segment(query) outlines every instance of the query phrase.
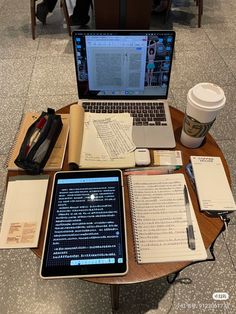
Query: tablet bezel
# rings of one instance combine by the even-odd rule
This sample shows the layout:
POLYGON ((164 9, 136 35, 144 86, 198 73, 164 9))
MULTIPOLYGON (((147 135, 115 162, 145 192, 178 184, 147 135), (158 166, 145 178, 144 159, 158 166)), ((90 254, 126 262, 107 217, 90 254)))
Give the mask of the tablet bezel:
POLYGON ((43 250, 40 270, 40 274, 41 278, 46 279, 62 278, 89 277, 118 276, 125 275, 128 271, 127 239, 126 232, 126 224, 125 209, 124 192, 122 171, 118 169, 113 169, 111 170, 91 170, 75 171, 63 171, 55 173, 53 183, 50 203, 48 217, 43 250), (50 234, 50 228, 52 224, 53 212, 54 209, 53 206, 55 200, 56 188, 58 179, 90 178, 108 177, 110 176, 117 176, 119 179, 119 193, 121 220, 120 219, 122 233, 121 238, 123 250, 123 263, 105 264, 91 265, 69 266, 71 265, 64 266, 60 266, 48 267, 46 264, 46 258, 48 250, 48 246, 50 234))

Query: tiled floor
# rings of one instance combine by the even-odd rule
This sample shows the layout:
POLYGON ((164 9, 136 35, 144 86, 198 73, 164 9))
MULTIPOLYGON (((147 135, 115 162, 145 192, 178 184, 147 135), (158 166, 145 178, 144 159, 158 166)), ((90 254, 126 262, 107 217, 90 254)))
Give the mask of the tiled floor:
MULTIPOLYGON (((1 217, 4 203, 4 191, 6 179, 6 160, 23 112, 34 110, 40 111, 50 106, 57 109, 76 100, 77 96, 71 40, 68 36, 59 6, 49 18, 47 26, 37 25, 36 41, 31 40, 29 0, 0 0, 0 152, 0 183, 1 217)), ((224 153, 231 171, 233 192, 236 200, 236 168, 235 163, 236 141, 236 106, 235 102, 236 78, 236 25, 235 20, 236 0, 204 0, 204 12, 201 29, 197 29, 197 9, 193 0, 173 0, 172 10, 167 24, 163 24, 163 16, 152 15, 151 29, 174 29, 177 35, 170 94, 170 104, 184 111, 186 103, 186 95, 189 88, 200 81, 210 81, 218 84, 224 89, 227 99, 226 107, 219 116, 211 131, 224 153)), ((232 215, 227 237, 220 236, 215 245, 216 262, 206 262, 190 266, 180 273, 180 279, 170 286, 165 278, 147 283, 122 287, 120 293, 120 313, 236 313, 236 248, 236 216, 232 215), (230 295, 228 301, 214 301, 211 295, 215 292, 226 292, 230 295)), ((111 313, 109 287, 90 283, 80 280, 43 281, 39 276, 40 260, 29 250, 0 250, 0 314, 13 313, 34 314, 111 313)))

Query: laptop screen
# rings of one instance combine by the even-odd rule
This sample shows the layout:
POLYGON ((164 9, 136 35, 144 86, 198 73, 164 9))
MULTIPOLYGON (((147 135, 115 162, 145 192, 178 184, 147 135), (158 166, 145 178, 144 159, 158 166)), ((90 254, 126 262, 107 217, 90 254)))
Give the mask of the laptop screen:
POLYGON ((175 31, 86 31, 82 30, 73 32, 73 40, 76 70, 79 98, 82 99, 103 99, 107 98, 112 99, 138 98, 141 99, 154 98, 167 99, 173 54, 175 35, 175 31))

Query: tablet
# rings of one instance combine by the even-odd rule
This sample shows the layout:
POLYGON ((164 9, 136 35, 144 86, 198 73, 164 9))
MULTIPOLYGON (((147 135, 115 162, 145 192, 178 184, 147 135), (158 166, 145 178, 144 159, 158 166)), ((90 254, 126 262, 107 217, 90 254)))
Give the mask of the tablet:
POLYGON ((41 277, 46 279, 72 277, 116 276, 126 274, 128 270, 127 254, 125 214, 122 173, 120 170, 95 170, 93 171, 81 171, 57 172, 54 177, 50 207, 43 252, 40 273, 41 277))

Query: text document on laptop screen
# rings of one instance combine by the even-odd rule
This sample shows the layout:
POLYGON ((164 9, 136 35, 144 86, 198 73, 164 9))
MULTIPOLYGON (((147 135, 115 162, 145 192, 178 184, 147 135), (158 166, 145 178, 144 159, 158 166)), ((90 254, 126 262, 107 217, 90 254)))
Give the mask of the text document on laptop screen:
POLYGON ((80 99, 93 98, 133 98, 142 97, 146 99, 151 97, 167 99, 174 45, 175 33, 172 31, 74 31, 73 36, 74 48, 78 87, 80 99))

